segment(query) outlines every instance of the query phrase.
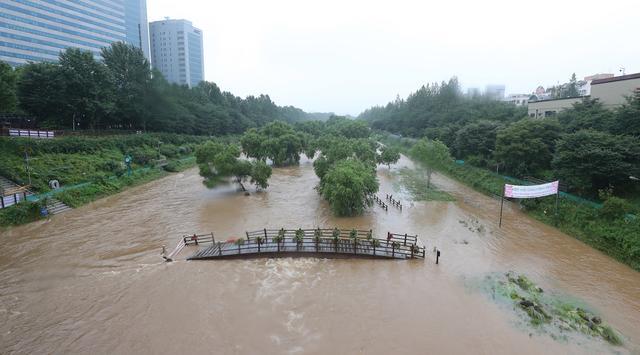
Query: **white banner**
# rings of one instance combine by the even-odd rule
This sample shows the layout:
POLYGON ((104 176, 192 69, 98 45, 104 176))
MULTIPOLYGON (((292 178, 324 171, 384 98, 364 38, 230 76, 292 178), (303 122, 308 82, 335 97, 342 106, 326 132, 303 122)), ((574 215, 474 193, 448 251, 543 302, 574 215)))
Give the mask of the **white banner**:
POLYGON ((515 185, 505 184, 504 189, 504 197, 515 198, 534 198, 546 196, 553 195, 558 193, 559 181, 555 181, 553 182, 544 184, 524 186, 520 185, 515 185))

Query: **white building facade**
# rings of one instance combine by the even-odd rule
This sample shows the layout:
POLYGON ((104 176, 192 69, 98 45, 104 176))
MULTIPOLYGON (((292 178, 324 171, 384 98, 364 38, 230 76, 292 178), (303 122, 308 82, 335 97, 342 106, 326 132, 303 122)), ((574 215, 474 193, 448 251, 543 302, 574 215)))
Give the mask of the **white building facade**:
POLYGON ((151 59, 153 67, 161 72, 166 79, 170 82, 191 87, 197 86, 204 78, 203 41, 201 30, 193 26, 191 22, 186 20, 178 20, 167 19, 149 23, 150 32, 151 54, 151 59))

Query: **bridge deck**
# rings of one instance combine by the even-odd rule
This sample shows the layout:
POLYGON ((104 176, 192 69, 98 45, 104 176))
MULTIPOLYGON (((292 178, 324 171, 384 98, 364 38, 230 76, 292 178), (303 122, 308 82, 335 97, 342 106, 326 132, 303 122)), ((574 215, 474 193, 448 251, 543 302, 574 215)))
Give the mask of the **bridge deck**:
POLYGON ((420 245, 416 236, 392 234, 387 234, 387 239, 379 239, 371 237, 371 231, 358 231, 356 236, 350 235, 351 231, 340 231, 340 235, 334 235, 334 230, 302 230, 303 235, 296 236, 296 230, 286 230, 282 232, 278 230, 265 230, 253 232, 247 232, 247 238, 240 241, 234 240, 222 242, 215 242, 213 236, 201 236, 184 238, 185 245, 211 243, 211 245, 202 248, 189 257, 188 260, 196 260, 238 257, 280 256, 296 254, 313 254, 325 257, 358 257, 400 259, 423 259, 425 255, 425 247, 420 245))

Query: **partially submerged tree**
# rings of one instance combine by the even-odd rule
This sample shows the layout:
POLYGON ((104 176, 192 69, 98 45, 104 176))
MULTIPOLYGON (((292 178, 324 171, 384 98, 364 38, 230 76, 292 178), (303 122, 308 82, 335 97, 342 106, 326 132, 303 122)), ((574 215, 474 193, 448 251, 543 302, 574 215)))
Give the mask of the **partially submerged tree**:
POLYGON ((243 183, 249 179, 253 183, 260 188, 266 188, 272 172, 270 167, 261 161, 252 162, 246 160, 240 159, 240 150, 237 146, 232 144, 228 145, 211 141, 209 141, 196 149, 196 156, 201 176, 205 178, 204 183, 207 187, 212 188, 227 177, 232 177, 234 182, 238 183, 243 191, 247 191, 243 183))
POLYGON ((329 203, 333 212, 337 215, 342 216, 351 216, 361 214, 367 206, 371 206, 372 202, 371 195, 378 191, 378 183, 375 171, 372 167, 356 159, 346 159, 338 162, 326 173, 320 184, 320 191, 322 195, 329 203))
POLYGON ((279 166, 294 164, 298 163, 300 158, 300 154, 305 151, 306 143, 306 135, 301 132, 297 132, 287 123, 277 121, 268 124, 260 130, 254 128, 247 131, 241 139, 242 149, 247 156, 260 160, 271 159, 274 165, 279 166))
POLYGON ((390 164, 395 164, 400 158, 400 153, 399 149, 392 147, 387 146, 383 146, 380 151, 380 155, 378 157, 378 163, 387 165, 390 169, 390 164))

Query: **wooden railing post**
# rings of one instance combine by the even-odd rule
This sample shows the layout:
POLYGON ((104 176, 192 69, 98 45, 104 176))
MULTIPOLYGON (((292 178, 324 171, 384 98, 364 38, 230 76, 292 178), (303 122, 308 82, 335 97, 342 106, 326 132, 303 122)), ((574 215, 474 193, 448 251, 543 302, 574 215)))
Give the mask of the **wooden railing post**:
POLYGON ((404 244, 406 247, 407 241, 407 233, 405 233, 404 240, 404 244))
POLYGON ((264 231, 264 235, 266 241, 267 239, 267 232, 265 227, 264 231))
POLYGON ((250 241, 250 239, 248 231, 244 232, 246 233, 247 240, 250 241))
POLYGON ((215 244, 215 240, 213 232, 211 232, 212 242, 212 244, 215 244))

